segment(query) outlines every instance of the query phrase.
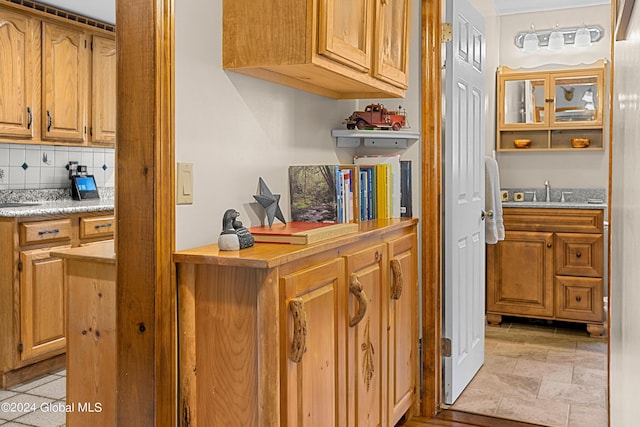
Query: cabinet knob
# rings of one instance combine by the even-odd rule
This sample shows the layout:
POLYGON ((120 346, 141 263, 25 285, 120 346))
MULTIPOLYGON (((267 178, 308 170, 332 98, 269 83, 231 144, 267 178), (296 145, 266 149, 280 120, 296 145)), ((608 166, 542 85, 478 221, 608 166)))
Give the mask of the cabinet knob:
POLYGON ((575 298, 577 302, 580 302, 581 300, 581 296, 576 296, 576 298, 575 298))
POLYGON ((552 246, 552 244, 551 243, 547 243, 547 248, 551 248, 552 246))
POLYGON ((581 253, 579 252, 577 252, 576 255, 577 258, 580 258, 581 257, 581 253))

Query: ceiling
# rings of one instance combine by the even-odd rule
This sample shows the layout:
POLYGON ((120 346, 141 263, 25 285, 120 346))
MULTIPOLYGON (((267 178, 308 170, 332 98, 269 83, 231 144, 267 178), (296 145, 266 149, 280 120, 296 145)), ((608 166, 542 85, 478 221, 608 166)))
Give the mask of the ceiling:
MULTIPOLYGON (((531 12, 535 12, 555 10, 599 5, 610 4, 610 0, 537 0, 533 1, 513 0, 493 0, 496 11, 498 15, 506 15, 531 12)), ((486 1, 490 0, 482 0, 486 1)))
MULTIPOLYGON (((483 1, 493 1, 497 14, 502 15, 562 9, 608 4, 610 0, 538 0, 534 1, 512 0, 480 0, 483 1)), ((115 0, 38 0, 43 3, 109 23, 115 24, 115 0)))

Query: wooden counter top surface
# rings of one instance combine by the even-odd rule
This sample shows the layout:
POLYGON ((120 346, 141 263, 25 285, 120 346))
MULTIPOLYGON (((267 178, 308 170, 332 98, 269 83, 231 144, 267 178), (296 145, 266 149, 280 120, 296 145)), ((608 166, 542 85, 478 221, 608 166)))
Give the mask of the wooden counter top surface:
POLYGON ((362 239, 371 238, 409 227, 417 223, 417 218, 398 218, 400 219, 377 220, 361 223, 359 232, 307 245, 272 243, 257 243, 252 247, 236 251, 219 251, 217 244, 213 244, 179 251, 173 254, 173 258, 175 263, 210 264, 228 266, 263 268, 271 268, 315 254, 341 246, 357 242, 362 239))
POLYGON ((51 251, 51 255, 69 259, 76 259, 85 261, 89 261, 101 263, 115 264, 116 256, 115 258, 114 244, 113 240, 106 241, 69 249, 64 249, 51 251))

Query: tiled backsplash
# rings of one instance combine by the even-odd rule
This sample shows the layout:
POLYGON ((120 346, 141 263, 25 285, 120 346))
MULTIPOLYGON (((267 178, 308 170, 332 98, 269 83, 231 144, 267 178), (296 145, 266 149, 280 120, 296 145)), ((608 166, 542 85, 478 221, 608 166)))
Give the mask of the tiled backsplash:
POLYGON ((18 144, 0 144, 0 189, 31 189, 54 188, 65 188, 71 186, 68 177, 68 161, 76 161, 81 165, 87 165, 88 174, 94 175, 98 187, 115 187, 115 156, 114 149, 42 145, 18 144))

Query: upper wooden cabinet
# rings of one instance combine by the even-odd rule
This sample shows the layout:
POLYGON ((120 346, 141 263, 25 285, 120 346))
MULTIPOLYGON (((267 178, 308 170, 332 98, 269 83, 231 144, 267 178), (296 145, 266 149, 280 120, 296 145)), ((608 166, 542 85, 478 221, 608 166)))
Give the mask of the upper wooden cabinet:
POLYGON ((85 136, 87 115, 86 108, 87 91, 86 82, 88 72, 87 63, 87 43, 85 33, 51 23, 43 22, 42 27, 43 40, 42 73, 42 139, 84 142, 85 136))
POLYGON ((410 0, 334 0, 308 1, 284 0, 271 3, 269 8, 258 8, 252 0, 226 0, 223 5, 223 68, 337 99, 384 97, 403 97, 408 84, 409 20, 410 0))
POLYGON ((116 67, 115 37, 108 31, 55 17, 50 18, 21 8, 12 4, 1 4, 0 9, 0 142, 69 145, 81 146, 86 145, 113 146, 115 139, 116 94, 115 89, 116 67))
POLYGON ((115 40, 97 36, 94 36, 92 43, 92 68, 91 117, 90 138, 93 143, 115 143, 116 135, 116 45, 115 40))
POLYGON ((34 70, 37 64, 34 57, 33 46, 39 45, 40 38, 37 25, 31 18, 0 9, 0 136, 5 137, 31 138, 34 134, 34 116, 37 112, 34 94, 35 89, 34 70))
POLYGON ((605 102, 604 64, 594 68, 537 72, 522 72, 503 67, 498 70, 498 98, 497 102, 498 140, 497 148, 499 151, 520 150, 513 142, 517 139, 531 139, 529 150, 576 150, 603 149, 603 130, 605 102), (571 143, 572 138, 589 138, 589 147, 574 148, 571 143))

